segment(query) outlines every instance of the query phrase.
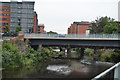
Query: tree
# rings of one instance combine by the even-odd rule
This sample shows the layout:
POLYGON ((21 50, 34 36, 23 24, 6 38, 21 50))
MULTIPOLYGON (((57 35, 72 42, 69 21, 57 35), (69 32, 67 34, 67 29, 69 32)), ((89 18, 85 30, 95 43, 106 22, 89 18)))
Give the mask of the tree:
POLYGON ((48 32, 46 33, 48 34, 59 34, 56 32, 50 31, 48 32))
POLYGON ((21 27, 16 27, 15 33, 16 32, 17 32, 21 31, 21 27))
POLYGON ((8 33, 10 31, 8 25, 6 25, 4 29, 4 33, 8 33))
POLYGON ((104 29, 104 26, 108 24, 109 24, 109 23, 114 21, 114 19, 106 16, 105 17, 97 18, 97 20, 93 21, 92 24, 93 25, 92 28, 91 33, 103 33, 104 29))
POLYGON ((103 33, 108 34, 116 34, 120 31, 118 31, 119 29, 118 28, 118 24, 116 22, 112 22, 110 23, 106 25, 105 25, 103 29, 104 29, 103 33))

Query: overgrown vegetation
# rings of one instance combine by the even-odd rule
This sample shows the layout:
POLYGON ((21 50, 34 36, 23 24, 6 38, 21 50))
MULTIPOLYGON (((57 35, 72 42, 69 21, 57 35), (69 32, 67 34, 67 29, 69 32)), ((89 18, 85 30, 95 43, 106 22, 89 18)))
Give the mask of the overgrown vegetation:
POLYGON ((103 34, 101 33, 108 34, 113 34, 120 33, 120 28, 119 30, 120 26, 118 26, 119 23, 112 18, 106 16, 104 17, 97 18, 94 22, 93 20, 92 25, 94 25, 90 28, 92 28, 91 33, 98 34, 103 34))
POLYGON ((118 49, 98 49, 96 54, 94 54, 94 50, 92 49, 87 48, 85 51, 85 54, 84 58, 88 60, 93 60, 94 58, 92 57, 96 57, 97 59, 97 60, 105 62, 114 62, 115 63, 120 62, 120 50, 118 49), (93 56, 94 55, 96 56, 93 56))
POLYGON ((15 32, 17 32, 21 31, 21 27, 16 27, 15 32))
POLYGON ((24 41, 26 42, 19 41, 15 43, 7 41, 3 41, 2 52, 2 67, 5 68, 13 68, 22 66, 30 64, 38 63, 44 61, 45 61, 52 58, 53 55, 53 51, 50 50, 46 48, 42 48, 40 51, 36 51, 28 45, 28 42, 30 41, 24 41))
POLYGON ((0 71, 2 68, 2 44, 0 42, 0 71))

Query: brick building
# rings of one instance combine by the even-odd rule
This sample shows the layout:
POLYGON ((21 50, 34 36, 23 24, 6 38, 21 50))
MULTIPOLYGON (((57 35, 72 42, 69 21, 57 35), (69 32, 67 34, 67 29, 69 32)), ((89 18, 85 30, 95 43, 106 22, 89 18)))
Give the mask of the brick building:
POLYGON ((36 31, 37 33, 44 34, 45 31, 44 30, 45 27, 44 24, 39 24, 36 31))
POLYGON ((35 11, 34 13, 34 24, 33 29, 33 33, 37 33, 38 23, 37 13, 35 11))
POLYGON ((83 21, 81 22, 73 22, 73 25, 72 23, 69 29, 68 27, 68 34, 88 34, 88 29, 91 29, 88 27, 92 26, 92 24, 88 22, 83 21))

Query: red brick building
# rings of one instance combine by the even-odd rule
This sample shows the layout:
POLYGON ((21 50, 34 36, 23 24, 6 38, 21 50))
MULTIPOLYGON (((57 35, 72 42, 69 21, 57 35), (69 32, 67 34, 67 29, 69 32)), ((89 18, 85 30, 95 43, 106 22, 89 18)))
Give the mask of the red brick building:
POLYGON ((34 14, 34 24, 33 29, 33 33, 37 33, 38 21, 37 17, 37 13, 35 11, 34 14))
POLYGON ((44 24, 39 24, 38 26, 38 21, 37 14, 38 13, 34 12, 34 24, 33 29, 33 33, 37 33, 44 34, 45 30, 44 32, 44 26, 45 28, 44 24))
POLYGON ((44 34, 45 31, 44 30, 45 27, 44 24, 40 24, 39 26, 38 24, 37 31, 36 29, 37 33, 44 34))
POLYGON ((89 27, 93 25, 91 23, 82 21, 83 22, 73 22, 73 25, 72 23, 69 29, 68 27, 68 34, 86 34, 86 32, 89 28, 89 27))

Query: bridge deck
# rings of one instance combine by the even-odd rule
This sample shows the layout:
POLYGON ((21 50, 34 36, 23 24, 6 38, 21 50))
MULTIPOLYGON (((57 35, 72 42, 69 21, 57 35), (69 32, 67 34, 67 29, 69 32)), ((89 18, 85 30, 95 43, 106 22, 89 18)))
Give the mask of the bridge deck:
POLYGON ((26 39, 64 39, 69 40, 67 39, 74 40, 119 40, 119 38, 71 38, 63 37, 65 38, 59 37, 23 37, 26 39))
POLYGON ((64 39, 77 40, 119 40, 120 36, 120 34, 91 34, 87 35, 83 34, 82 35, 74 34, 68 34, 70 35, 64 34, 25 34, 24 38, 31 39, 64 39))

